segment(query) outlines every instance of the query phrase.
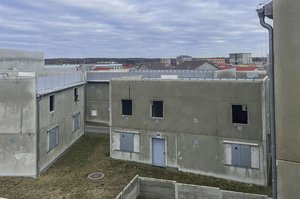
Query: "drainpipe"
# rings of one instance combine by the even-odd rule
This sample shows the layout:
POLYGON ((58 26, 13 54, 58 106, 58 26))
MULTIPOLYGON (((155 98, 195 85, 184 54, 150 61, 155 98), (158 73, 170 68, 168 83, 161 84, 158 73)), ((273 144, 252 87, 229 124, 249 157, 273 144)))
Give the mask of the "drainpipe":
POLYGON ((271 19, 273 19, 273 6, 272 2, 270 2, 262 7, 262 8, 256 10, 258 14, 260 22, 261 25, 269 31, 269 60, 268 75, 270 80, 269 83, 269 98, 270 98, 269 102, 270 102, 269 106, 270 122, 271 140, 272 172, 272 197, 273 199, 277 199, 277 175, 276 154, 276 137, 275 116, 275 98, 274 89, 275 85, 274 80, 274 54, 273 33, 273 27, 265 22, 265 17, 267 17, 271 19))
POLYGON ((37 155, 36 160, 36 171, 38 177, 40 174, 40 166, 39 168, 40 161, 40 104, 41 98, 38 94, 36 97, 36 157, 37 155))

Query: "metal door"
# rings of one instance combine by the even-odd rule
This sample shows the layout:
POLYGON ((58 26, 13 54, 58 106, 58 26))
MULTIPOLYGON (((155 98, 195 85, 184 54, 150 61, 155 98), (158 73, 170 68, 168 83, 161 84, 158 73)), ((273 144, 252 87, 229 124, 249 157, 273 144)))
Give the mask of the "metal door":
POLYGON ((153 165, 158 166, 164 167, 165 165, 165 139, 152 138, 152 161, 153 165))
POLYGON ((120 150, 123 151, 130 152, 134 152, 134 135, 131 133, 120 133, 120 150))

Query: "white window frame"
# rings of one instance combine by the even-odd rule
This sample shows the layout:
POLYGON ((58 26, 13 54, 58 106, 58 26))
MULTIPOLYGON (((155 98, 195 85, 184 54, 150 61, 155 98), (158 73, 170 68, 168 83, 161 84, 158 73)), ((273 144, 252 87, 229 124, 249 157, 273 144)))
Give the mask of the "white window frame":
POLYGON ((58 137, 59 131, 59 126, 55 126, 55 127, 47 131, 48 137, 48 152, 49 152, 58 146, 59 142, 58 139, 59 135, 58 137), (55 145, 51 146, 50 145, 50 132, 55 129, 56 129, 57 129, 56 132, 56 141, 55 145))
POLYGON ((150 108, 151 118, 154 119, 164 119, 165 115, 165 109, 164 111, 165 107, 164 102, 165 101, 157 99, 153 99, 153 100, 151 100, 150 108), (161 101, 163 104, 163 111, 162 109, 163 113, 162 115, 164 116, 160 117, 157 117, 153 116, 152 108, 153 104, 154 101, 161 101))
POLYGON ((232 141, 228 141, 224 140, 223 142, 224 146, 224 164, 230 166, 239 168, 252 169, 260 169, 260 161, 261 163, 260 156, 260 147, 258 144, 254 143, 238 142, 232 141), (238 145, 245 145, 250 146, 251 158, 250 163, 251 161, 251 166, 249 167, 244 167, 240 166, 232 165, 232 159, 231 155, 232 153, 231 149, 233 144, 238 145))
POLYGON ((73 115, 73 133, 74 133, 81 128, 81 113, 79 112, 73 115), (77 128, 76 123, 76 117, 78 117, 79 121, 77 122, 79 122, 79 126, 77 128))

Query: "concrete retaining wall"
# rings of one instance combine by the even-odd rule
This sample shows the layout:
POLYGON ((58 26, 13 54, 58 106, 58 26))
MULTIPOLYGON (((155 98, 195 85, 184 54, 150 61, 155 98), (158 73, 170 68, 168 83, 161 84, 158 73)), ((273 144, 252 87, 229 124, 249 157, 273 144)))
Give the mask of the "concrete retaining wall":
POLYGON ((135 177, 125 188, 124 188, 122 192, 120 192, 118 196, 117 195, 116 199, 134 199, 138 197, 139 193, 139 183, 138 178, 140 177, 136 176, 135 177))
POLYGON ((175 197, 175 191, 176 181, 163 180, 161 179, 147 178, 139 177, 139 191, 140 189, 139 195, 147 198, 164 199, 174 199, 175 197))
POLYGON ((262 195, 253 194, 237 192, 227 191, 222 190, 218 188, 202 186, 186 184, 178 183, 175 181, 159 179, 152 178, 148 178, 136 176, 124 189, 115 199, 136 199, 138 196, 147 198, 160 199, 187 199, 185 198, 194 199, 270 199, 268 196, 262 195))

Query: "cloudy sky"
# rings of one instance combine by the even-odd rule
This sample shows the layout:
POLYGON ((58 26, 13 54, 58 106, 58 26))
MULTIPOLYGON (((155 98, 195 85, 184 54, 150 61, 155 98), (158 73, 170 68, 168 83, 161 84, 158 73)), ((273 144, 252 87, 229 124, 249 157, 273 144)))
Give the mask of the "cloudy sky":
POLYGON ((14 48, 45 52, 45 58, 60 57, 175 57, 182 54, 190 55, 197 57, 228 56, 229 52, 252 52, 254 56, 267 55, 267 31, 260 26, 256 12, 257 5, 265 0, 1 0, 0 9, 0 48, 14 48))

